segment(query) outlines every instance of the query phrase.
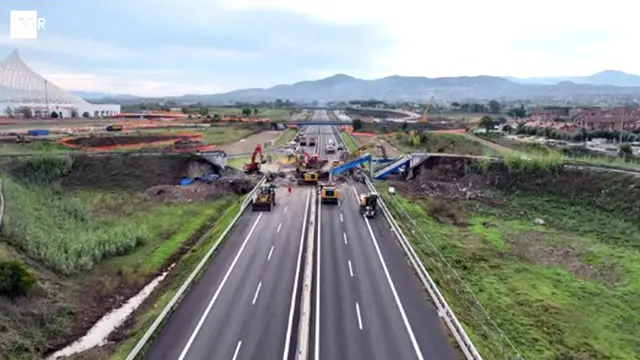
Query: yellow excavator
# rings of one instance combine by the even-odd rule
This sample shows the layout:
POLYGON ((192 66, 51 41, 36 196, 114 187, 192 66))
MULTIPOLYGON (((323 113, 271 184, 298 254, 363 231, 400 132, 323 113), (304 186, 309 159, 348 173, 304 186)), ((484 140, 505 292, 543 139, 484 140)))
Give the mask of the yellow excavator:
POLYGON ((386 148, 382 145, 378 143, 370 143, 364 145, 353 151, 350 155, 353 156, 358 156, 362 155, 368 150, 372 148, 376 148, 380 150, 381 155, 382 155, 386 160, 387 156, 386 148))

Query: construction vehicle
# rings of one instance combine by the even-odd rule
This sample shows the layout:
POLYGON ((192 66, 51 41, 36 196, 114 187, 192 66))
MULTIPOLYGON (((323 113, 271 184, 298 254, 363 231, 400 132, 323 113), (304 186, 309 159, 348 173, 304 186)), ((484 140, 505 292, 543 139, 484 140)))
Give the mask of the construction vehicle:
POLYGON ((316 185, 318 182, 319 177, 317 172, 313 171, 306 170, 302 170, 298 168, 297 170, 298 178, 298 184, 305 185, 316 185))
POLYGON ((329 160, 320 158, 318 154, 314 154, 313 156, 306 152, 298 155, 298 167, 306 169, 320 169, 329 162, 327 161, 329 160))
POLYGON ((371 143, 364 145, 353 151, 350 155, 353 156, 359 156, 365 153, 367 149, 375 148, 379 149, 379 150, 381 154, 384 159, 387 159, 388 157, 386 149, 383 145, 376 143, 371 143))
POLYGON ((253 173, 259 172, 261 167, 260 165, 266 163, 266 159, 263 159, 263 153, 262 148, 260 144, 257 144, 252 154, 250 163, 244 164, 244 172, 248 174, 253 173), (259 154, 260 156, 260 162, 256 162, 256 158, 259 154))
POLYGON ((270 183, 265 183, 258 189, 254 199, 252 202, 252 211, 271 211, 276 202, 275 190, 275 186, 270 183))
POLYGON ((431 96, 431 97, 425 108, 425 110, 421 117, 421 123, 428 123, 428 115, 431 105, 431 104, 433 101, 434 96, 431 96))
POLYGON ((360 195, 360 213, 366 217, 371 218, 375 216, 377 211, 377 205, 378 195, 374 193, 364 193, 360 195))
POLYGON ((31 139, 27 138, 23 135, 17 135, 15 141, 17 144, 26 143, 31 143, 32 141, 31 139))
POLYGON ((109 125, 106 127, 106 131, 110 132, 114 132, 123 131, 123 129, 124 129, 122 125, 109 125))
POLYGON ((321 203, 325 204, 338 204, 340 194, 338 188, 334 186, 334 185, 330 183, 330 184, 320 186, 321 203))

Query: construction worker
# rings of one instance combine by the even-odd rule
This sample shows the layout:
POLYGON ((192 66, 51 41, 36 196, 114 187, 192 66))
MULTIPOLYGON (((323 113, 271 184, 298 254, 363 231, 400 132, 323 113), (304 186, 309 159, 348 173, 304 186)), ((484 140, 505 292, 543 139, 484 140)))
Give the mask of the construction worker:
POLYGON ((289 195, 291 195, 292 191, 292 188, 290 183, 288 183, 287 186, 287 190, 289 195))

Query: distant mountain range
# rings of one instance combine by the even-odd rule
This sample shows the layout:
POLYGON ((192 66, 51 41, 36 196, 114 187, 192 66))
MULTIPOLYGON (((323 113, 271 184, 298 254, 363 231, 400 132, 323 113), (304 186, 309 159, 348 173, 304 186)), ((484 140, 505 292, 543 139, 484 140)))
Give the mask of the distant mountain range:
POLYGON ((115 99, 135 99, 139 98, 138 96, 121 94, 110 94, 99 92, 74 91, 70 91, 70 93, 79 97, 86 100, 95 100, 108 98, 115 99))
POLYGON ((601 85, 605 85, 625 87, 640 87, 640 76, 615 70, 606 70, 589 76, 575 77, 540 77, 528 78, 502 77, 505 79, 524 84, 542 84, 551 85, 563 82, 572 82, 578 84, 601 85))
MULTIPOLYGON (((544 99, 580 101, 605 97, 611 97, 636 99, 640 97, 640 76, 634 75, 612 70, 608 70, 590 76, 582 77, 533 78, 523 79, 508 77, 478 76, 448 77, 437 78, 393 76, 372 80, 364 80, 341 74, 314 81, 304 81, 288 85, 279 85, 265 89, 243 89, 220 94, 202 95, 189 95, 161 98, 181 103, 197 103, 222 104, 232 102, 249 102, 272 101, 280 99, 303 103, 309 103, 315 100, 321 102, 372 99, 387 101, 424 101, 433 96, 436 101, 507 99, 544 99)), ((109 100, 125 103, 150 100, 159 100, 159 98, 140 98, 127 95, 108 96, 109 100)), ((93 101, 100 98, 96 93, 87 93, 94 97, 83 97, 93 101)))

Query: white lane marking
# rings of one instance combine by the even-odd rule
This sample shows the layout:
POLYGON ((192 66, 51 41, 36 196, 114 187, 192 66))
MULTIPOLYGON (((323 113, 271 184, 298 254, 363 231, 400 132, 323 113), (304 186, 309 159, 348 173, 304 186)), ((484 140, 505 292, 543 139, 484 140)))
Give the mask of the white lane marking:
POLYGON ((186 356, 191 346, 203 324, 211 309, 219 296, 221 291, 228 279, 230 275, 241 255, 248 241, 256 228, 257 225, 261 218, 263 213, 260 213, 257 218, 252 227, 250 231, 246 237, 237 254, 226 273, 204 312, 192 333, 181 353, 178 360, 183 360, 186 356))
POLYGON ((288 209, 288 206, 285 206, 283 213, 286 213, 288 209))
POLYGON ((309 203, 310 198, 311 190, 308 190, 303 221, 303 225, 301 233, 300 243, 298 257, 296 265, 296 271, 294 280, 293 284, 293 288, 290 306, 290 310, 288 323, 287 328, 285 344, 283 355, 283 360, 287 360, 289 357, 289 352, 293 322, 295 303, 297 292, 298 287, 297 286, 299 278, 300 272, 300 266, 302 258, 304 240, 307 222, 309 203))
POLYGON ((316 277, 316 298, 315 305, 316 309, 315 314, 315 325, 314 356, 314 360, 320 360, 320 307, 321 309, 320 300, 320 288, 321 266, 321 226, 322 228, 321 212, 322 206, 319 206, 317 211, 318 211, 317 237, 316 264, 316 268, 317 272, 316 277))
POLYGON ((281 230, 282 224, 281 222, 278 226, 277 231, 278 234, 281 230))
POLYGON ((340 216, 340 221, 343 222, 344 222, 343 214, 341 212, 339 216, 340 216))
POLYGON ((351 278, 352 277, 354 277, 354 274, 351 262, 352 261, 348 260, 348 265, 351 278))
POLYGON ((363 215, 366 224, 370 234, 379 259, 381 263, 383 269, 388 283, 390 287, 402 319, 405 327, 408 332, 414 350, 419 360, 424 360, 422 353, 402 305, 394 284, 392 280, 380 249, 376 238, 372 230, 369 220, 363 215))
POLYGON ((238 356, 239 352, 242 342, 241 340, 240 340, 237 345, 233 356, 232 360, 236 360, 238 356))
POLYGON ((343 237, 345 245, 348 244, 347 237, 346 233, 343 232, 343 237))
POLYGON ((252 305, 255 305, 257 299, 261 288, 261 283, 260 281, 258 285, 252 301, 252 305))
POLYGON ((356 200, 359 201, 359 195, 356 189, 354 189, 356 188, 352 186, 352 189, 356 197, 356 200))
POLYGON ((357 317, 359 328, 361 330, 363 330, 363 326, 361 316, 360 310, 358 302, 356 302, 355 305, 356 309, 357 317))
POLYGON ((274 250, 274 246, 271 246, 268 256, 267 261, 269 261, 272 255, 274 250))

